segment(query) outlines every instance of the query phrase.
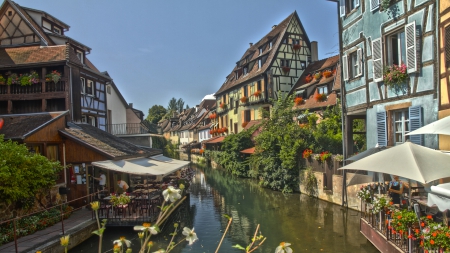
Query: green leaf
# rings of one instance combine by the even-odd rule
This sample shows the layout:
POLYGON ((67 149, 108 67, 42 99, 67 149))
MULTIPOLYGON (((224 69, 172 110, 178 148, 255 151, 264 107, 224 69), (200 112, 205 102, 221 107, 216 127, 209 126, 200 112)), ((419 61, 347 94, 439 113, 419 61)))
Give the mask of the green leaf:
POLYGON ((226 214, 222 215, 229 220, 232 218, 228 215, 226 214))
POLYGON ((235 245, 231 247, 235 248, 240 249, 245 251, 246 249, 240 245, 238 244, 235 245))

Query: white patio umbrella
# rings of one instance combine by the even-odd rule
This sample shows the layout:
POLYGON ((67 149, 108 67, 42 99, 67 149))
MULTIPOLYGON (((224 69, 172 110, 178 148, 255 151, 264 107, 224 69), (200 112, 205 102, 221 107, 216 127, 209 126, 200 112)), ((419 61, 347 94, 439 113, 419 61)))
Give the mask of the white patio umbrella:
POLYGON ((411 132, 405 135, 431 134, 437 134, 450 135, 450 117, 445 117, 420 128, 411 132))
POLYGON ((450 177, 450 156, 441 152, 409 142, 406 142, 402 144, 376 153, 347 165, 338 170, 359 170, 377 172, 397 175, 401 177, 417 181, 422 183, 426 183, 443 178, 450 177))

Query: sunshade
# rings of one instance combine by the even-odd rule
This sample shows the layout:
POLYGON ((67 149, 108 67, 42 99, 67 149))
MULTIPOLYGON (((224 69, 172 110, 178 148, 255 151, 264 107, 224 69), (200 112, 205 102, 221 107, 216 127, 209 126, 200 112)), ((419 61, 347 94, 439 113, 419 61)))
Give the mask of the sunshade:
POLYGON ((345 160, 348 161, 356 161, 371 155, 379 152, 386 149, 386 147, 382 146, 383 147, 376 146, 376 147, 368 149, 347 159, 345 160))
POLYGON ((450 183, 445 183, 447 184, 442 184, 435 186, 431 186, 431 193, 428 194, 428 201, 427 206, 432 206, 436 205, 440 211, 444 211, 448 209, 450 209, 450 183))
POLYGON ((95 162, 92 163, 92 165, 106 169, 115 171, 125 173, 140 175, 154 175, 165 176, 174 172, 188 165, 191 162, 172 159, 161 155, 148 158, 138 158, 119 160, 118 161, 110 160, 95 162))
POLYGON ((427 183, 442 178, 450 177, 450 156, 438 151, 408 142, 402 144, 379 152, 340 168, 339 170, 357 170, 370 171, 396 175, 423 183, 427 183))
POLYGON ((347 186, 355 185, 360 184, 364 184, 376 182, 382 182, 391 181, 391 177, 389 175, 382 173, 368 172, 368 175, 361 174, 355 173, 352 178, 351 178, 347 184, 347 186))
POLYGON ((422 127, 407 134, 406 135, 430 134, 437 134, 450 135, 450 117, 446 117, 441 119, 422 127))

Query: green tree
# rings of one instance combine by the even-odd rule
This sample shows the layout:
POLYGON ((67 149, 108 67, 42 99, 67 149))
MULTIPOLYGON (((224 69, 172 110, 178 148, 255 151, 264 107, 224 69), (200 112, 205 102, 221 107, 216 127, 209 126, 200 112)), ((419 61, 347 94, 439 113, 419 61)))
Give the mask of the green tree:
POLYGON ((253 127, 249 129, 241 132, 237 134, 230 134, 223 140, 221 148, 222 151, 220 155, 218 160, 219 164, 225 168, 234 175, 242 177, 248 177, 248 165, 245 160, 240 151, 254 146, 254 145, 251 139, 252 134, 257 127, 253 127))
POLYGON ((5 141, 3 135, 0 135, 0 183, 0 201, 8 203, 18 203, 16 202, 32 199, 41 194, 45 194, 55 184, 56 174, 63 168, 59 163, 50 161, 45 157, 38 154, 30 154, 26 146, 22 144, 18 144, 9 140, 5 141))
POLYGON ((184 102, 182 98, 179 98, 176 103, 177 105, 176 107, 178 111, 179 112, 181 113, 183 111, 185 102, 184 102))
POLYGON ((148 111, 148 115, 146 119, 148 121, 152 123, 156 124, 166 115, 167 111, 163 106, 159 105, 153 105, 148 111))
POLYGON ((169 102, 167 109, 168 112, 171 112, 178 111, 177 101, 175 97, 173 97, 169 102))

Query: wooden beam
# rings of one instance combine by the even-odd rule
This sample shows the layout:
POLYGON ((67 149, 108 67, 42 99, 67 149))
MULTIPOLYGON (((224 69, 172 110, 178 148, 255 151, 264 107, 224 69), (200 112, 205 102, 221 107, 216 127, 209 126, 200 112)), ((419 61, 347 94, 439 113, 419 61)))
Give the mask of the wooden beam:
POLYGON ((408 108, 412 106, 412 102, 406 102, 398 104, 390 105, 385 106, 385 110, 387 111, 403 109, 408 108))
POLYGON ((65 98, 66 96, 67 91, 62 91, 58 92, 49 92, 41 93, 21 94, 14 94, 0 95, 0 101, 15 100, 31 100, 48 99, 61 98, 65 98))

